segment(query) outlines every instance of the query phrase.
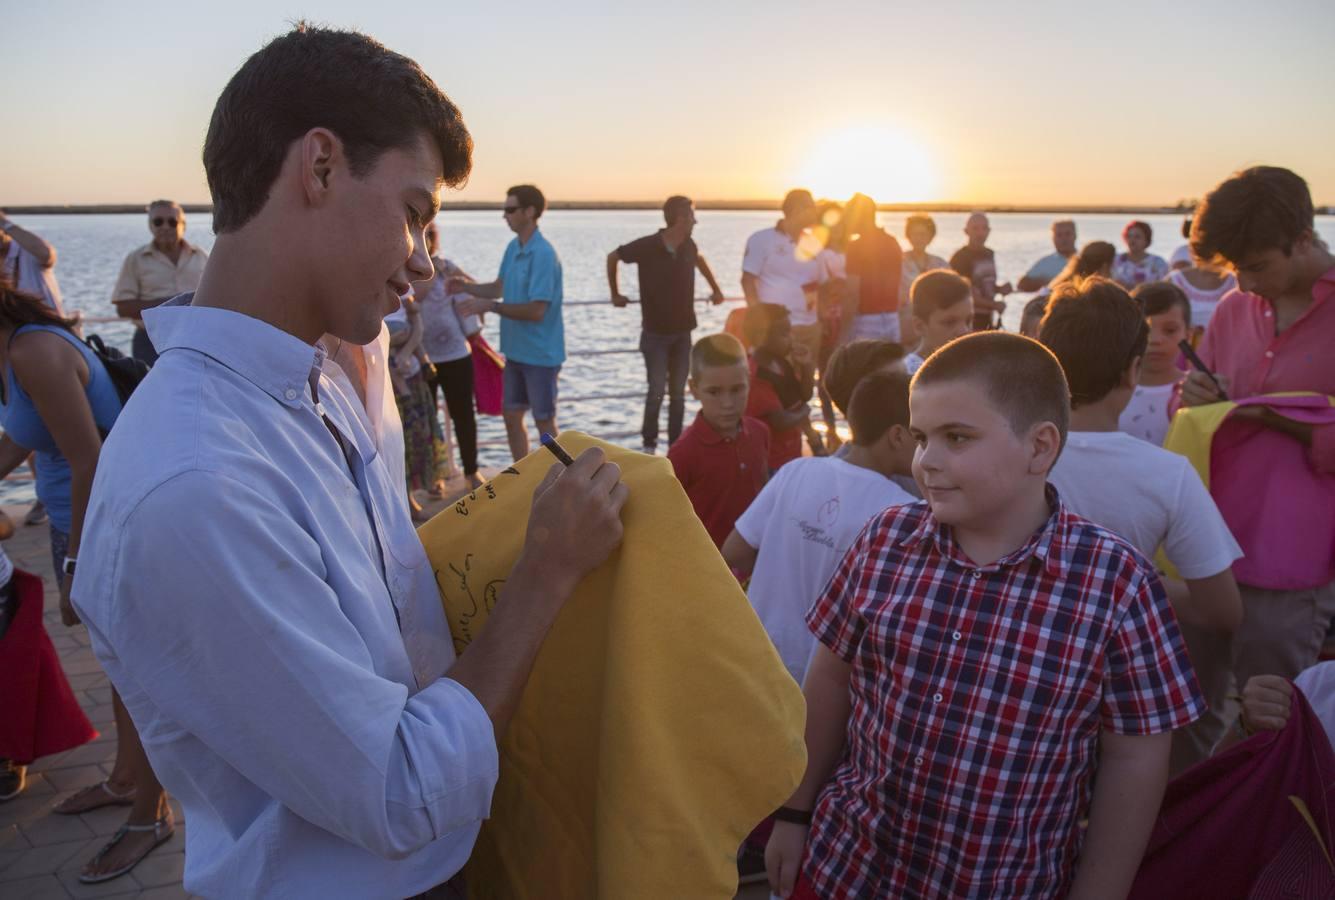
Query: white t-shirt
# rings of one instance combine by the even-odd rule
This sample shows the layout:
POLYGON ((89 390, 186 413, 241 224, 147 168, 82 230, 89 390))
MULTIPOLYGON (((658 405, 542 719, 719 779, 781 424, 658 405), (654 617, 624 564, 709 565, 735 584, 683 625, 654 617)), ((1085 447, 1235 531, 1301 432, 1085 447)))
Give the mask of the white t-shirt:
POLYGON ((783 465, 734 525, 740 537, 759 550, 748 591, 750 600, 786 667, 800 685, 816 640, 806 626, 805 615, 868 520, 889 506, 915 502, 913 498, 883 475, 836 458, 805 458, 798 459, 783 465))
POLYGON ((1049 478, 1070 510, 1123 537, 1151 561, 1159 546, 1184 579, 1206 578, 1226 570, 1243 554, 1200 478, 1186 458, 1121 432, 1072 432, 1049 478))
POLYGON ((755 276, 757 280, 757 292, 761 302, 781 305, 789 309, 791 325, 811 325, 817 321, 816 309, 809 308, 804 285, 821 283, 828 280, 828 271, 819 258, 822 248, 815 239, 804 233, 801 240, 796 242, 776 226, 753 233, 747 240, 742 266, 743 272, 755 276))
POLYGON ((1314 712, 1320 720, 1332 745, 1335 746, 1335 660, 1318 663, 1300 673, 1293 683, 1302 690, 1314 712))
POLYGON ((1191 324, 1193 328, 1205 328, 1209 325, 1215 310, 1222 298, 1238 286, 1235 274, 1228 273, 1220 286, 1212 290, 1201 289, 1192 285, 1181 271, 1172 271, 1166 280, 1180 288, 1186 294, 1191 306, 1191 324))
POLYGON ((915 351, 906 354, 903 358, 906 372, 909 376, 913 376, 920 367, 924 364, 925 358, 915 351))
POLYGON ((1171 422, 1169 407, 1176 384, 1171 383, 1157 386, 1136 386, 1130 401, 1119 417, 1119 430, 1158 446, 1162 446, 1171 422))

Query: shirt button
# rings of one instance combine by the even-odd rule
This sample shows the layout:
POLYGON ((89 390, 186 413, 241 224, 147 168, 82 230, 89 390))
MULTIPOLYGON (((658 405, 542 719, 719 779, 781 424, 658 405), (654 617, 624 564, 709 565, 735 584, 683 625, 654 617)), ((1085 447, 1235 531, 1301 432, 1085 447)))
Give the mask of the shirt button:
POLYGON ((908 811, 902 811, 901 816, 902 820, 906 821, 909 819, 910 815, 908 811))
POLYGON ((952 633, 953 640, 958 641, 962 639, 962 633, 957 630, 952 633))
POLYGON ((1269 359, 1273 358, 1274 356, 1274 352, 1269 350, 1265 352, 1265 357, 1269 359))
POLYGON ((297 392, 295 389, 289 388, 284 393, 285 398, 290 401, 295 400, 297 396, 297 392))
POLYGON ((969 572, 970 577, 976 579, 980 577, 981 573, 979 570, 975 569, 969 572))
POLYGON ((938 692, 934 694, 933 698, 936 703, 939 703, 943 701, 943 693, 938 692))
POLYGON ((924 763, 924 758, 920 755, 915 758, 915 765, 921 767, 924 763))

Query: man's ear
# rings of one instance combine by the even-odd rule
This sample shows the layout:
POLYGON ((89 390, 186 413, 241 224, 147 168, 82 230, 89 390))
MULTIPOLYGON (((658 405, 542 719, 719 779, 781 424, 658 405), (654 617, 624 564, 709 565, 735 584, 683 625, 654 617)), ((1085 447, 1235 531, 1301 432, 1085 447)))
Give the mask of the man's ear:
POLYGON ((299 153, 299 177, 308 205, 319 207, 327 202, 336 169, 345 162, 341 140, 326 128, 313 128, 301 138, 299 153))
POLYGON ((1046 476, 1055 464, 1060 453, 1062 441, 1060 432, 1056 424, 1047 421, 1038 423, 1031 427, 1028 441, 1031 456, 1029 468, 1029 474, 1046 476))

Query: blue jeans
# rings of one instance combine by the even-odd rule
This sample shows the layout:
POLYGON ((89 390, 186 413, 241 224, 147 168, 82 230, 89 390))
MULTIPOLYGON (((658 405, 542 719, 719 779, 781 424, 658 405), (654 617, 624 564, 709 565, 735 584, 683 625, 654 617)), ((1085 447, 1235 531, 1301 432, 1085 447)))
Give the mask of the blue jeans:
POLYGON ((640 348, 645 360, 648 387, 646 395, 642 432, 643 444, 650 447, 657 445, 661 407, 665 391, 669 398, 669 414, 668 437, 669 444, 674 442, 682 431, 684 415, 684 392, 689 369, 691 346, 691 333, 659 334, 641 331, 640 348))

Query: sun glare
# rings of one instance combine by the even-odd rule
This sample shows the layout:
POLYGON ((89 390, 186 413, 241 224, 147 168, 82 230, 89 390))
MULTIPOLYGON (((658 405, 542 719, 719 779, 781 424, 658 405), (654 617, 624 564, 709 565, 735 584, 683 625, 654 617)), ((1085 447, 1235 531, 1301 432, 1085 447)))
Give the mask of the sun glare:
POLYGON ((799 184, 808 188, 819 197, 844 200, 860 191, 881 203, 914 202, 941 199, 937 166, 924 147, 900 130, 886 125, 853 127, 825 134, 817 140, 804 165, 799 168, 799 184))

